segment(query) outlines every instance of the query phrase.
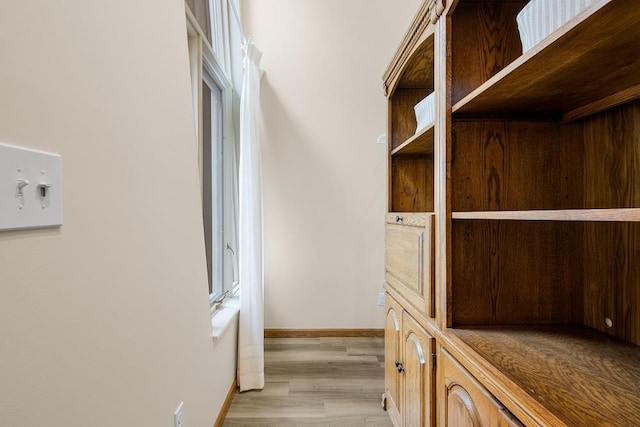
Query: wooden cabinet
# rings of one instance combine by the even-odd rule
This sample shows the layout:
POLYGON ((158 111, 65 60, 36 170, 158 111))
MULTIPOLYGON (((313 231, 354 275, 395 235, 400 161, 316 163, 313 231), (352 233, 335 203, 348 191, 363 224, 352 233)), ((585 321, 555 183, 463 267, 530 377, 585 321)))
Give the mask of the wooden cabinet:
MULTIPOLYGON (((530 1, 526 0, 425 0, 385 75, 385 91, 388 98, 388 204, 386 238, 386 279, 388 292, 395 297, 396 339, 386 332, 402 359, 409 353, 405 328, 424 326, 442 351, 437 375, 447 383, 436 390, 438 426, 552 426, 640 425, 640 262, 640 159, 640 8, 637 0, 598 0, 523 54, 516 17, 530 1), (413 106, 430 93, 435 95, 435 121, 417 132, 413 106)), ((403 390, 409 383, 389 374, 387 392, 398 409, 395 421, 417 423, 422 413, 417 401, 403 390)))
POLYGON ((435 340, 407 313, 403 311, 400 304, 387 294, 386 311, 385 342, 385 405, 395 426, 418 427, 434 426, 435 418, 435 381, 434 368, 435 340))

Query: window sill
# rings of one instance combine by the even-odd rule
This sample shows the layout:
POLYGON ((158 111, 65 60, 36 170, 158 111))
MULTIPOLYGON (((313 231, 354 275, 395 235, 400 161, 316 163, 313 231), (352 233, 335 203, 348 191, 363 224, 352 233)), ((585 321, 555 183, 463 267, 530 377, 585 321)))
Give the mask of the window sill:
POLYGON ((212 336, 214 340, 220 339, 237 316, 240 306, 239 296, 231 298, 224 302, 220 309, 213 313, 211 318, 212 336))

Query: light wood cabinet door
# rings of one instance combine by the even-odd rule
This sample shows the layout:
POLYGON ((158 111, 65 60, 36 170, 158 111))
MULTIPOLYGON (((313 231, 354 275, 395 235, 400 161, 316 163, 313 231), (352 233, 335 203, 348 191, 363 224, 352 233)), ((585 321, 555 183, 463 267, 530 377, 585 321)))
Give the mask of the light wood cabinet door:
POLYGON ((433 246, 434 214, 388 214, 387 221, 385 247, 385 277, 388 284, 417 309, 431 317, 435 317, 434 298, 433 262, 434 256, 433 246))
POLYGON ((447 411, 447 421, 445 425, 449 426, 468 427, 480 427, 481 425, 478 412, 472 399, 467 391, 462 386, 455 384, 447 389, 446 405, 447 411))
POLYGON ((395 425, 399 426, 401 421, 400 417, 401 403, 400 399, 401 383, 401 378, 396 364, 399 364, 402 358, 401 345, 402 308, 388 293, 385 300, 386 316, 385 323, 385 407, 395 425))
POLYGON ((517 427, 523 425, 503 406, 470 374, 444 349, 440 353, 444 388, 441 398, 441 425, 448 427, 517 427))
POLYGON ((435 405, 435 381, 433 358, 435 347, 435 340, 405 312, 403 319, 403 345, 404 349, 403 368, 403 406, 402 415, 404 427, 430 427, 434 425, 435 417, 434 409, 435 405))
POLYGON ((514 415, 509 412, 503 409, 499 410, 499 418, 498 427, 525 427, 514 415))

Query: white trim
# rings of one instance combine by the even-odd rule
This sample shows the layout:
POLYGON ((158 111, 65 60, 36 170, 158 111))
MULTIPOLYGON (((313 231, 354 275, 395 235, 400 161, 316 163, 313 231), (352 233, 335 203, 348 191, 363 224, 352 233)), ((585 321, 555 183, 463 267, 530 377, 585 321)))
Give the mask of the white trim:
POLYGON ((238 315, 240 304, 239 297, 236 297, 228 299, 221 308, 214 313, 211 320, 212 338, 215 340, 219 340, 229 328, 229 327, 234 321, 238 315))
POLYGON ((223 0, 220 0, 221 4, 221 13, 222 15, 220 20, 222 24, 223 28, 223 47, 222 51, 223 61, 222 60, 227 75, 230 75, 231 66, 230 63, 231 53, 230 55, 231 34, 229 22, 229 16, 227 4, 227 1, 223 0))
POLYGON ((240 32, 240 36, 242 40, 242 42, 246 44, 248 39, 247 38, 244 32, 240 16, 238 9, 234 0, 227 0, 225 3, 229 4, 230 8, 238 26, 240 32))

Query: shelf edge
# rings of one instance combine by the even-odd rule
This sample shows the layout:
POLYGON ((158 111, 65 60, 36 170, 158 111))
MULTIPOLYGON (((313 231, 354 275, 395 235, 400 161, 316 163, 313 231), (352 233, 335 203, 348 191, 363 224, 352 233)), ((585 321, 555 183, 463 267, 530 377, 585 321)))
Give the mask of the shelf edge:
MULTIPOLYGON (((403 154, 400 152, 405 149, 414 143, 419 140, 428 133, 434 131, 435 125, 435 120, 432 122, 419 132, 411 137, 400 145, 394 149, 390 152, 391 156, 399 154, 403 154)), ((433 147, 432 147, 431 151, 425 151, 425 153, 433 153, 433 147)), ((431 145, 433 145, 433 140, 431 145)))
POLYGON ((586 209, 564 210, 536 210, 514 211, 484 211, 452 212, 451 219, 472 220, 513 220, 546 221, 582 221, 589 222, 593 221, 610 222, 640 222, 640 208, 614 208, 612 209, 586 209))

